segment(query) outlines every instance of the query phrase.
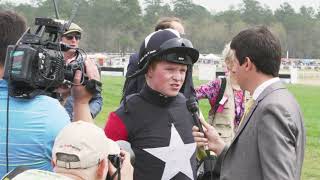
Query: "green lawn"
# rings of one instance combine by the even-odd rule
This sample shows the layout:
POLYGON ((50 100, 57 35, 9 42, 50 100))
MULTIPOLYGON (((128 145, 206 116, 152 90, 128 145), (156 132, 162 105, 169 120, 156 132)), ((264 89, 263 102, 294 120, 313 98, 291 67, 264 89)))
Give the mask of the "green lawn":
MULTIPOLYGON (((293 85, 288 85, 289 90, 294 94, 300 104, 304 115, 305 120, 305 124, 307 135, 307 143, 306 147, 305 156, 302 179, 305 180, 320 180, 320 123, 318 122, 320 119, 320 86, 293 85)), ((124 81, 124 77, 119 77, 103 76, 102 80, 103 82, 103 90, 104 104, 102 112, 97 116, 96 121, 99 126, 104 126, 107 117, 109 113, 114 110, 119 106, 119 102, 122 94, 122 89, 124 81)), ((200 101, 200 107, 205 117, 209 109, 209 105, 207 101, 203 100, 204 101, 200 101)), ((199 81, 195 80, 196 85, 203 83, 205 81, 199 81)))
POLYGON ((307 136, 307 143, 306 147, 304 164, 303 169, 303 174, 302 178, 305 180, 320 180, 320 122, 319 124, 320 116, 320 86, 312 86, 296 85, 294 86, 289 86, 290 91, 294 94, 298 101, 303 112, 304 116, 306 130, 307 136))

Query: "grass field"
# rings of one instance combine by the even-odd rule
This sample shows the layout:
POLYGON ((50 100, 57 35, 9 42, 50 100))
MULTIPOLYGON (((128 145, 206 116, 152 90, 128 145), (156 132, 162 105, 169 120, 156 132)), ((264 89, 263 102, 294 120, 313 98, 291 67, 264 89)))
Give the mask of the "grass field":
MULTIPOLYGON (((320 114, 320 86, 294 85, 288 85, 289 90, 294 94, 298 101, 302 109, 304 116, 305 124, 307 135, 307 143, 305 153, 305 158, 303 167, 303 171, 302 180, 320 180, 320 114)), ((102 112, 97 116, 96 121, 99 126, 104 126, 107 117, 109 113, 114 110, 119 106, 119 102, 121 97, 124 80, 124 77, 119 77, 103 76, 102 80, 103 82, 103 90, 104 104, 102 112)), ((200 106, 202 111, 205 116, 209 110, 209 106, 208 101, 204 100, 200 102, 200 106)), ((195 80, 195 84, 197 85, 205 82, 202 82, 195 80)))

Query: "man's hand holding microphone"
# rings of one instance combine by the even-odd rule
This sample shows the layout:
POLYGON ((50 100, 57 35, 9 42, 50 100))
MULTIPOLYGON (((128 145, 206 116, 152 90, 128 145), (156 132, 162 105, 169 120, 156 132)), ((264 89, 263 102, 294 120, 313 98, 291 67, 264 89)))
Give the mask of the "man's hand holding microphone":
POLYGON ((213 126, 212 126, 206 122, 203 118, 199 118, 200 121, 202 126, 203 126, 203 132, 199 131, 199 129, 197 126, 193 126, 192 130, 193 132, 194 139, 197 144, 198 147, 208 147, 208 149, 212 151, 217 154, 215 155, 220 155, 225 146, 225 142, 220 137, 218 133, 213 126))
POLYGON ((214 128, 214 127, 207 123, 203 118, 203 116, 199 117, 198 113, 199 109, 198 107, 198 103, 195 98, 190 98, 186 103, 188 109, 192 114, 194 120, 195 126, 192 128, 194 139, 197 144, 198 148, 204 148, 204 149, 209 157, 210 153, 209 150, 213 151, 217 155, 219 155, 222 151, 224 149, 225 145, 224 141, 221 139, 218 133, 214 128))

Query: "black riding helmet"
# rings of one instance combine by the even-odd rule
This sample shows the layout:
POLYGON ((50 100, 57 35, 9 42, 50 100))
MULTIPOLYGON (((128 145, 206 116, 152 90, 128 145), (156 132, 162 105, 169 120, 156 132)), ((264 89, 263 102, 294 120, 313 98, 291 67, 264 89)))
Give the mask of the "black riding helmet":
POLYGON ((137 75, 146 73, 147 69, 149 65, 152 60, 159 59, 168 61, 180 64, 191 65, 195 63, 198 60, 199 54, 198 50, 194 49, 192 43, 187 39, 181 38, 178 32, 172 29, 167 29, 163 30, 160 30, 152 33, 147 36, 142 44, 140 48, 139 55, 140 59, 138 63, 139 68, 133 75, 128 78, 136 77, 137 75))

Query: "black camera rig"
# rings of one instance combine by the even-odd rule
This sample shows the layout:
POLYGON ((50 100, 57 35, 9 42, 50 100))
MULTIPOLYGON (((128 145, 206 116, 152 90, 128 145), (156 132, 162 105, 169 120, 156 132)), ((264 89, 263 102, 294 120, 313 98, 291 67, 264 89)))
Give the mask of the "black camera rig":
POLYGON ((55 97, 54 90, 61 85, 66 83, 72 84, 73 78, 76 70, 81 70, 84 74, 81 81, 91 93, 96 93, 101 91, 101 83, 94 80, 88 80, 85 74, 85 67, 82 53, 76 48, 79 58, 68 64, 64 62, 63 52, 73 48, 59 42, 59 38, 62 33, 65 32, 66 24, 54 19, 48 18, 35 18, 35 24, 37 27, 35 33, 31 33, 29 28, 22 36, 16 45, 10 45, 7 50, 7 54, 5 64, 5 70, 4 79, 8 80, 9 86, 11 89, 9 91, 9 95, 15 97, 28 98, 32 98, 37 95, 43 94, 55 97))

